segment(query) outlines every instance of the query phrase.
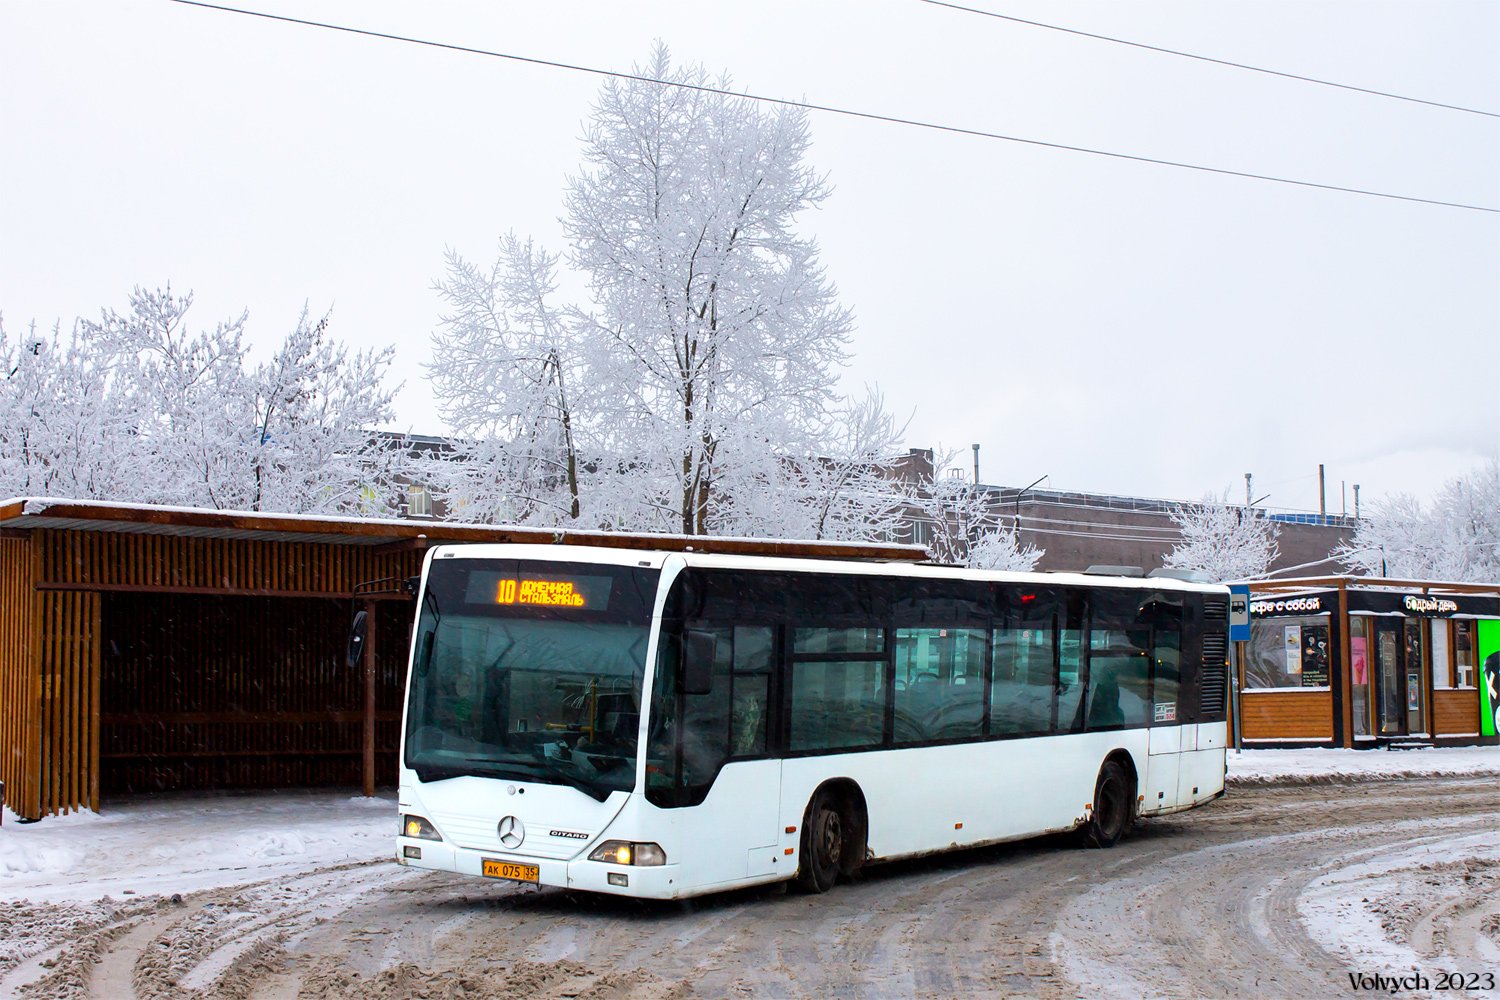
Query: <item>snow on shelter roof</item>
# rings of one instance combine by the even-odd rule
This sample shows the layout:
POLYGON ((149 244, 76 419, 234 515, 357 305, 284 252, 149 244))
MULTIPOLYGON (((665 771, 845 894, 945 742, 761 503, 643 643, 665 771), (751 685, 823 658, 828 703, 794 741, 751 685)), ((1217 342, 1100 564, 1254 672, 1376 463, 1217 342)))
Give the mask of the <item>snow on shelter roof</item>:
POLYGON ((254 512, 54 498, 22 497, 0 501, 0 529, 82 530, 191 537, 381 546, 408 543, 415 547, 448 543, 515 543, 581 545, 661 551, 681 551, 879 561, 918 562, 929 559, 922 546, 887 543, 623 533, 380 518, 254 512))

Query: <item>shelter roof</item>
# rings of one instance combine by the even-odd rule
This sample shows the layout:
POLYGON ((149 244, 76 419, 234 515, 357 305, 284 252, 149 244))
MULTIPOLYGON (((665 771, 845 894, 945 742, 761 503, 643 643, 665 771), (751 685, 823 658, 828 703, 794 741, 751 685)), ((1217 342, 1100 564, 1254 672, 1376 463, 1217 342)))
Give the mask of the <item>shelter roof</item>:
POLYGON ((423 548, 446 543, 521 543, 602 546, 643 550, 699 552, 880 561, 919 562, 929 558, 922 546, 882 543, 623 533, 401 519, 215 510, 171 506, 32 497, 0 500, 0 531, 41 529, 113 532, 188 537, 358 545, 394 550, 423 548))

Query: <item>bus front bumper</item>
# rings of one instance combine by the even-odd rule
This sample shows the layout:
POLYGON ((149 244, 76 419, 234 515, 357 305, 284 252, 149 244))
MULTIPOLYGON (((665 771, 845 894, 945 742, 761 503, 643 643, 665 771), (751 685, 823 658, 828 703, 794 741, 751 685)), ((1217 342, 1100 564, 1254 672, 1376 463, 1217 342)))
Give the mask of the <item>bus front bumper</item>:
MULTIPOLYGON (((535 884, 641 898, 672 899, 682 895, 677 865, 645 866, 626 866, 590 861, 584 856, 571 860, 546 859, 499 852, 487 852, 457 847, 441 841, 398 837, 394 860, 405 866, 483 877, 483 860, 489 860, 538 868, 538 880, 535 884), (408 848, 419 848, 420 857, 408 857, 408 848)), ((490 879, 499 883, 516 880, 490 879)))

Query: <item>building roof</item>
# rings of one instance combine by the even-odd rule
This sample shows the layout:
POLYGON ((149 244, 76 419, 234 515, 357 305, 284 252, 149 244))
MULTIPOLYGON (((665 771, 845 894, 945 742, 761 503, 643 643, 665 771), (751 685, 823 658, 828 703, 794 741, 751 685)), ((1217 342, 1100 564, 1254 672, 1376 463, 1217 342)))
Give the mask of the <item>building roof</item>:
POLYGON ((446 543, 512 543, 586 545, 647 550, 684 551, 881 561, 920 562, 929 558, 922 546, 886 543, 621 533, 402 519, 255 512, 33 497, 0 500, 0 530, 52 529, 97 531, 191 537, 357 545, 377 547, 419 548, 446 543))
POLYGON ((1490 595, 1500 596, 1500 583, 1414 580, 1346 575, 1248 581, 1249 590, 1256 593, 1271 593, 1294 592, 1344 588, 1366 590, 1378 590, 1402 593, 1418 590, 1424 593, 1490 595))

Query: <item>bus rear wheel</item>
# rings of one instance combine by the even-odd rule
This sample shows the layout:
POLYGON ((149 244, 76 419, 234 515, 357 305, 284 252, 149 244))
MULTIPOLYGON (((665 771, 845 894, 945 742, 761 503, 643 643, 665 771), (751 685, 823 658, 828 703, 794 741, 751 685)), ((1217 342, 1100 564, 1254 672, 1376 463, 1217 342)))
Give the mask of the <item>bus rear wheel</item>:
POLYGON ((847 823, 842 804, 832 790, 823 788, 815 794, 804 816, 797 881, 799 888, 810 893, 825 893, 834 886, 845 860, 844 855, 847 823))
POLYGON ((1106 848, 1114 846, 1126 832, 1133 817, 1133 790, 1128 776, 1123 768, 1114 760, 1106 760, 1101 768, 1097 781, 1092 812, 1079 831, 1082 845, 1091 848, 1106 848))

